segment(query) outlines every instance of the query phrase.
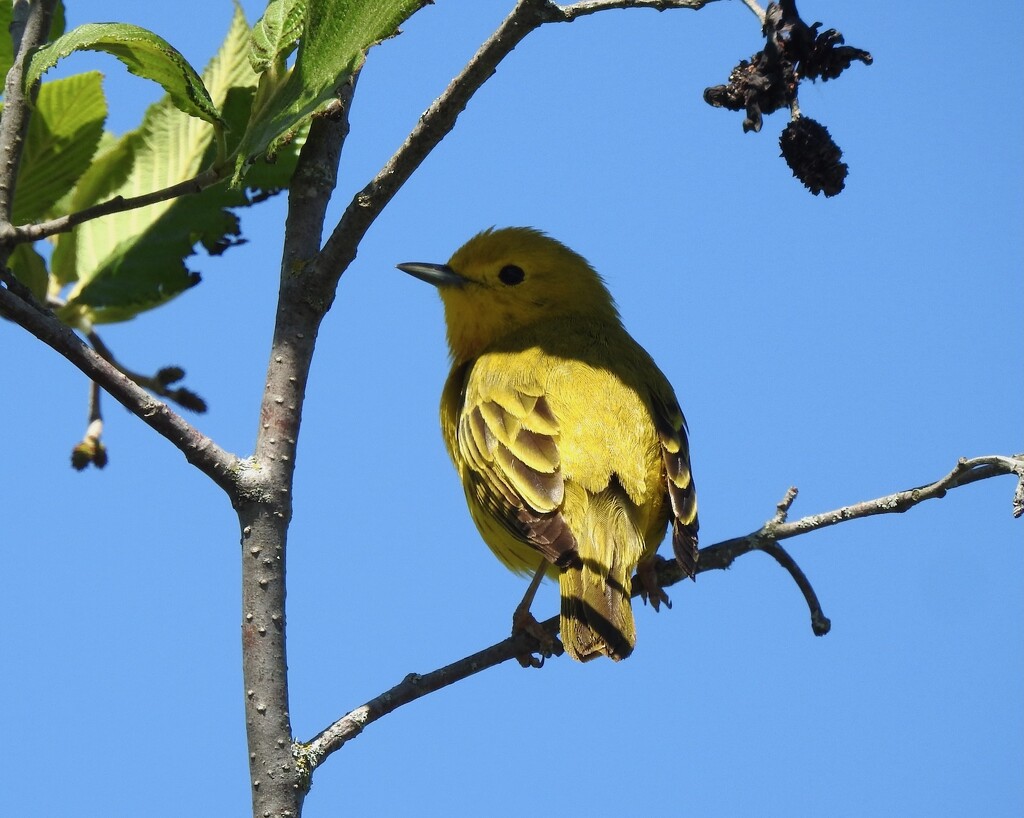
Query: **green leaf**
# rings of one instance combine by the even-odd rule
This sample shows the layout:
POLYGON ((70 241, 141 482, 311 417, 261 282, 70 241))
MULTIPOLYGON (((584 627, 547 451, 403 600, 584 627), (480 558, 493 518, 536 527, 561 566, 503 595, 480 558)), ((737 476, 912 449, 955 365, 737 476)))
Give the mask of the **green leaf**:
POLYGON ((305 18, 306 7, 305 0, 270 0, 263 15, 253 28, 250 46, 250 65, 255 73, 260 74, 267 70, 276 62, 283 62, 295 49, 302 34, 305 18))
MULTIPOLYGON (((245 188, 264 192, 275 191, 288 187, 292 174, 297 163, 298 155, 308 133, 308 122, 295 133, 294 138, 279 148, 271 161, 261 156, 248 170, 244 179, 245 188)), ((231 153, 244 133, 254 101, 255 88, 250 87, 236 87, 230 91, 221 109, 228 124, 227 138, 227 152, 231 153)))
MULTIPOLYGON (((63 283, 77 281, 60 316, 71 325, 124 321, 171 298, 196 283, 199 277, 185 266, 197 243, 214 255, 239 242, 239 218, 230 209, 247 206, 288 185, 306 130, 300 130, 292 143, 281 149, 274 164, 258 162, 245 182, 256 194, 230 186, 226 180, 199 193, 131 212, 117 214, 80 225, 71 233, 58 237, 51 265, 55 279, 63 283)), ((133 196, 187 179, 212 162, 218 150, 207 127, 175 110, 166 100, 148 110, 141 129, 118 140, 108 135, 90 169, 83 175, 71 199, 72 212, 118 195, 133 196)), ((238 10, 222 47, 204 72, 204 81, 223 112, 228 139, 241 137, 249 117, 257 79, 249 64, 249 28, 238 10)))
POLYGON ((399 25, 424 4, 426 0, 307 0, 303 34, 294 67, 286 79, 269 92, 270 98, 259 105, 242 141, 236 171, 236 179, 241 177, 248 162, 284 141, 325 103, 334 97, 340 85, 362 65, 367 50, 375 44, 397 33, 399 25))
POLYGON ((141 27, 122 23, 83 24, 38 50, 31 58, 25 80, 25 87, 29 88, 61 59, 77 51, 85 50, 109 53, 125 64, 131 73, 158 83, 167 91, 171 101, 180 111, 216 125, 221 125, 221 117, 201 79, 181 53, 159 36, 141 27))
MULTIPOLYGON (((223 210, 225 183, 204 192, 83 223, 72 232, 73 242, 62 236, 54 253, 54 275, 61 281, 76 281, 61 317, 75 325, 125 320, 168 300, 194 284, 197 277, 186 268, 184 261, 197 241, 218 249, 237 232, 237 217, 223 210)), ((208 164, 216 151, 211 129, 195 118, 185 115, 166 99, 150 107, 140 128, 105 149, 82 177, 71 201, 75 211, 115 196, 134 197, 190 179, 208 164)), ((237 7, 226 40, 204 73, 206 86, 221 105, 232 89, 254 87, 256 78, 248 64, 249 27, 237 7)), ((233 191, 230 203, 248 203, 244 191, 233 191)))
POLYGON ((40 303, 45 303, 48 286, 48 275, 45 262, 41 255, 29 244, 20 244, 13 250, 8 263, 11 270, 19 281, 30 289, 40 303))
POLYGON ((50 30, 48 36, 48 41, 52 41, 65 34, 66 24, 65 6, 63 0, 58 0, 55 6, 51 22, 50 30))
POLYGON ((89 166, 101 138, 107 109, 102 89, 102 75, 98 72, 90 72, 47 83, 41 86, 27 136, 14 204, 13 222, 21 224, 38 220, 49 214, 55 203, 69 191, 89 166))
MULTIPOLYGON (((81 177, 71 196, 70 201, 64 212, 76 212, 109 198, 126 183, 132 171, 138 139, 134 132, 119 138, 108 132, 104 132, 92 165, 81 177)), ((54 250, 51 260, 51 273, 58 284, 62 286, 78 280, 77 247, 79 232, 85 230, 83 226, 69 232, 53 236, 54 250)))
POLYGON ((129 238, 108 249, 102 266, 76 287, 66 305, 58 314, 64 321, 74 326, 129 320, 144 311, 158 306, 199 282, 199 276, 186 268, 184 258, 191 253, 192 243, 187 236, 175 235, 161 228, 165 215, 154 221, 144 233, 129 238))

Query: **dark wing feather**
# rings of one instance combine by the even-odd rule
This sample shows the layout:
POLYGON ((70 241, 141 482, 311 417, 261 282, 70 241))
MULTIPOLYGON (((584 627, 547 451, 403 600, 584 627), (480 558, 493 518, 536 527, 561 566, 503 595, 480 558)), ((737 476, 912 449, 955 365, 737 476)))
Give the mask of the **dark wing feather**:
POLYGON ((698 556, 698 533, 699 525, 696 493, 691 471, 686 421, 674 397, 657 396, 654 402, 655 414, 666 472, 666 485, 672 511, 672 536, 673 550, 678 563, 689 577, 694 578, 698 556))

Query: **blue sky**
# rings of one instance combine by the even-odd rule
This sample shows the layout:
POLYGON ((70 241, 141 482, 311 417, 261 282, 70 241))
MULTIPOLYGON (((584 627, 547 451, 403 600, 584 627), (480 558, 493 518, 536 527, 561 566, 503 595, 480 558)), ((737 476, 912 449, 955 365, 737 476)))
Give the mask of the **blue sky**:
MULTIPOLYGON (((802 91, 802 111, 828 125, 851 167, 846 192, 830 201, 804 192, 777 154, 784 114, 768 117, 761 135, 741 133, 741 116, 706 106, 701 93, 760 47, 758 23, 738 0, 692 12, 617 11, 538 31, 517 48, 367 235, 320 335, 300 446, 289 564, 289 646, 293 728, 304 739, 413 671, 426 672, 503 638, 524 586, 479 541, 440 441, 436 406, 447 365, 440 303, 432 289, 393 270, 396 261, 443 261, 469 236, 488 225, 537 225, 588 257, 607 279, 630 329, 673 382, 689 419, 704 545, 757 529, 791 484, 801 489, 792 515, 812 514, 935 480, 965 456, 1024 451, 1024 99, 1019 3, 800 2, 803 18, 838 28, 876 62, 802 91)), ((970 485, 904 514, 845 524, 786 544, 814 583, 834 630, 816 639, 797 588, 771 560, 758 554, 672 590, 673 611, 638 610, 638 649, 626 663, 553 661, 537 673, 508 663, 404 708, 369 728, 317 771, 305 815, 555 815, 1016 816, 1024 812, 1024 522, 1010 518, 1010 478, 970 485)), ((114 403, 105 402, 109 467, 78 474, 68 467, 69 450, 85 429, 87 385, 76 370, 14 325, 0 326, 5 445, 0 597, 4 745, 0 813, 40 815, 247 815, 249 803, 241 696, 237 522, 225 498, 169 445, 114 403)), ((242 216, 249 243, 217 259, 194 258, 205 282, 162 309, 104 331, 104 339, 129 366, 144 371, 175 362, 212 407, 198 427, 237 454, 251 452, 272 324, 284 200, 242 216)), ((336 218, 511 6, 511 0, 445 0, 415 15, 401 36, 372 51, 360 83, 332 217, 336 218)), ((229 2, 168 4, 70 2, 70 24, 118 19, 155 29, 201 67, 228 28, 229 2)), ((127 131, 157 94, 111 59, 82 58, 68 70, 100 65, 108 76, 112 130, 127 131)), ((557 611, 554 586, 544 587, 534 610, 543 617, 557 611)))

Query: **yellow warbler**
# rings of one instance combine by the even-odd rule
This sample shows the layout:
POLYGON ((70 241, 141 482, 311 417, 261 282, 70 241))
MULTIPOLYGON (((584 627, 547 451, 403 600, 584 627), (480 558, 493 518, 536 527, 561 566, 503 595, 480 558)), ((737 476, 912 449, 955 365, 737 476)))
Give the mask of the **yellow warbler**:
POLYGON ((441 398, 441 425, 446 446, 463 483, 470 512, 484 540, 503 563, 518 573, 543 571, 559 580, 561 600, 560 630, 565 649, 580 662, 605 654, 616 661, 629 656, 635 644, 635 627, 630 602, 632 575, 636 569, 655 607, 668 599, 655 582, 654 556, 671 518, 675 557, 692 577, 696 563, 698 519, 684 418, 669 383, 648 354, 624 329, 612 298, 599 275, 578 253, 530 227, 485 230, 461 247, 446 264, 405 263, 398 268, 438 287, 444 305, 452 367, 441 398))

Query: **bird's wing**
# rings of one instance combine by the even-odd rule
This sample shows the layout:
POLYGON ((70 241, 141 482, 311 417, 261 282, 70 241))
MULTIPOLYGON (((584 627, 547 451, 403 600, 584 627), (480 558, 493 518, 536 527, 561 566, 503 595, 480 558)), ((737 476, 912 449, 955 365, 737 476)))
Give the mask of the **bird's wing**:
POLYGON ((672 510, 673 524, 673 550, 677 560, 688 576, 694 577, 698 555, 698 521, 696 493, 691 471, 686 421, 670 388, 666 384, 666 389, 653 396, 653 408, 665 465, 667 490, 672 510))
POLYGON ((461 411, 458 416, 455 442, 465 468, 463 477, 468 493, 512 536, 534 548, 560 568, 579 562, 575 539, 560 511, 565 491, 558 447, 559 426, 539 383, 519 382, 513 385, 506 378, 480 377, 468 372, 461 411))

